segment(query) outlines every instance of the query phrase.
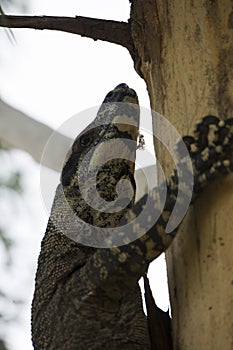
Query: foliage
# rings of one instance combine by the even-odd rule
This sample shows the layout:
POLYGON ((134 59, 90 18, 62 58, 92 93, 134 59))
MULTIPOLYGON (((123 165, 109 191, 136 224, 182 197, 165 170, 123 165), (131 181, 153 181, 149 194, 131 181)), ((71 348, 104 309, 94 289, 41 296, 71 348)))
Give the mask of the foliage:
MULTIPOLYGON (((22 188, 20 180, 21 180, 21 175, 18 171, 14 171, 5 179, 0 178, 0 189, 6 189, 10 191, 13 191, 17 193, 22 193, 22 188)), ((17 3, 13 0, 0 0, 0 15, 4 15, 6 10, 10 6, 14 6, 21 9, 21 10, 25 10, 26 3, 24 3, 24 0, 18 1, 17 3)), ((9 238, 3 228, 0 227, 0 244, 2 244, 7 254, 9 254, 11 246, 13 242, 9 238)), ((11 43, 15 42, 15 38, 12 29, 6 29, 5 32, 8 38, 11 43)), ((5 340, 0 338, 0 350, 8 350, 5 340)), ((6 296, 0 290, 0 299, 6 299, 6 296)), ((0 323, 5 315, 0 313, 0 323)), ((1 144, 0 146, 0 154, 1 152, 1 144)))
POLYGON ((28 5, 25 0, 2 0, 0 1, 0 5, 1 9, 0 12, 3 11, 3 7, 4 9, 9 7, 10 6, 18 9, 24 11, 27 7, 28 5))
MULTIPOLYGON (((0 194, 2 190, 3 191, 13 194, 21 194, 23 190, 21 183, 21 175, 19 171, 14 171, 12 172, 6 176, 0 176, 0 194)), ((13 243, 11 239, 7 236, 7 232, 0 226, 0 243, 3 247, 8 257, 8 261, 10 261, 9 256, 10 258, 10 249, 13 243)), ((0 338, 0 350, 8 350, 5 340, 0 338)), ((7 300, 7 296, 0 290, 0 299, 5 301, 7 300)), ((0 148, 0 158, 3 158, 3 152, 5 156, 7 154, 9 153, 5 150, 1 149, 1 145, 0 148)), ((5 321, 4 320, 4 316, 0 311, 0 323, 5 321)), ((3 159, 1 159, 1 164, 4 164, 3 159)))
MULTIPOLYGON (((0 339, 0 350, 7 350, 7 349, 6 345, 4 341, 0 339)), ((0 315, 0 317, 1 317, 1 316, 0 315)))
POLYGON ((22 193, 21 178, 21 174, 17 171, 16 171, 11 174, 10 174, 8 178, 4 180, 0 178, 0 188, 3 187, 13 190, 18 193, 22 193))

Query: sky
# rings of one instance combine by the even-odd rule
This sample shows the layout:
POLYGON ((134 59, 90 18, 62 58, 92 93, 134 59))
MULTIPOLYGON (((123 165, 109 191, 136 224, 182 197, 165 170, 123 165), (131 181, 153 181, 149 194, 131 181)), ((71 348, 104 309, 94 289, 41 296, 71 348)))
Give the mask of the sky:
MULTIPOLYGON (((137 74, 134 69, 132 60, 127 50, 119 46, 59 32, 45 31, 39 31, 24 29, 14 30, 16 44, 10 44, 4 30, 0 29, 1 50, 0 59, 0 95, 6 102, 19 109, 36 119, 54 128, 58 129, 74 115, 82 111, 100 104, 107 92, 120 83, 126 83, 131 87, 135 89, 139 97, 140 105, 148 109, 149 101, 145 83, 137 74)), ((30 338, 30 308, 34 285, 34 277, 41 240, 45 231, 48 215, 44 207, 40 184, 41 168, 27 153, 16 150, 4 156, 2 163, 6 172, 15 169, 22 171, 24 192, 21 196, 10 193, 5 193, 0 202, 0 209, 3 214, 0 222, 14 242, 11 253, 11 265, 0 244, 0 256, 1 272, 0 291, 3 290, 10 297, 4 304, 0 302, 0 310, 7 314, 7 318, 1 328, 9 344, 9 350, 32 350, 30 338)), ((23 12, 18 8, 12 8, 6 13, 19 14, 72 16, 76 15, 125 21, 129 18, 129 0, 114 0, 71 0, 67 2, 60 0, 34 0, 27 2, 27 9, 23 12)), ((166 311, 168 307, 168 298, 164 260, 163 256, 153 263, 149 275, 157 305, 166 311)))

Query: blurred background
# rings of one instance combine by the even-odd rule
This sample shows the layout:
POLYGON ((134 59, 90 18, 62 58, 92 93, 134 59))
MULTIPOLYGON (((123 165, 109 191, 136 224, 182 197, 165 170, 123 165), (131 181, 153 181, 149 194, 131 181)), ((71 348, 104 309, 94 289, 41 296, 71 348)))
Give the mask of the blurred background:
MULTIPOLYGON (((149 108, 149 101, 144 81, 134 71, 133 63, 127 50, 119 46, 60 32, 50 31, 37 31, 30 29, 15 29, 10 31, 0 27, 0 129, 6 138, 2 141, 0 132, 0 350, 32 350, 30 331, 30 311, 34 285, 34 279, 41 241, 46 228, 48 216, 41 194, 41 172, 47 176, 50 182, 53 178, 55 187, 60 175, 53 170, 39 166, 40 162, 32 158, 39 148, 38 140, 31 138, 27 120, 20 116, 27 116, 31 118, 42 140, 45 135, 43 126, 62 132, 61 125, 74 115, 88 108, 99 105, 108 91, 123 81, 136 90, 141 106, 149 108), (28 139, 30 152, 20 150, 23 139, 28 139), (15 113, 15 109, 22 111, 13 123, 11 118, 15 113), (15 141, 7 143, 8 133, 15 141), (7 118, 4 108, 5 104, 9 105, 7 118), (16 132, 25 128, 25 133, 16 132)), ((81 16, 125 21, 129 19, 130 5, 129 0, 70 0, 66 2, 62 0, 0 0, 0 5, 6 14, 34 15, 81 16)), ((152 264, 149 273, 149 277, 157 305, 165 311, 169 306, 165 263, 163 255, 152 264)), ((150 142, 146 137, 146 147, 152 147, 150 142)), ((80 129, 86 127, 81 121, 80 129)))

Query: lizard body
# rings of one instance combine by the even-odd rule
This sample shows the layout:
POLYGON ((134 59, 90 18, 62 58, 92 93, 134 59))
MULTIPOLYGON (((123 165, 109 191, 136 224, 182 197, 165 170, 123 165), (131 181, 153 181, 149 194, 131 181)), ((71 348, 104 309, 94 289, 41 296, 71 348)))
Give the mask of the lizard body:
MULTIPOLYGON (((145 274, 149 263, 168 247, 176 233, 166 234, 166 227, 177 197, 177 175, 175 171, 168 181, 164 209, 160 215, 159 208, 161 199, 162 187, 154 189, 134 204, 135 185, 133 175, 139 119, 137 94, 125 84, 121 84, 107 95, 94 121, 76 139, 62 171, 61 183, 58 187, 39 258, 32 312, 32 336, 35 350, 120 349, 135 349, 146 350, 151 348, 146 319, 143 312, 140 291, 137 283, 140 277, 145 274), (103 158, 106 152, 104 145, 108 140, 120 140, 113 148, 119 147, 123 158, 117 158, 109 161, 94 175, 98 163, 103 164, 103 158), (131 225, 132 237, 129 230, 125 233, 124 226, 140 214, 149 199, 150 204, 147 216, 136 225, 131 225), (120 246, 116 246, 110 235, 104 236, 102 229, 119 227, 118 232, 124 243, 130 243, 120 246), (93 235, 93 231, 81 222, 72 221, 68 207, 84 221, 100 229, 100 236, 93 235), (109 203, 108 213, 95 209, 101 201, 99 197, 93 197, 95 179, 100 197, 109 203), (117 183, 123 179, 127 180, 127 184, 119 201, 116 191, 117 183), (97 245, 90 246, 76 243, 86 238, 92 244, 97 239, 97 245), (113 243, 110 248, 100 248, 100 240, 113 243), (123 102, 130 103, 126 109, 113 102, 123 102), (158 220, 151 226, 151 217, 158 215, 158 220), (128 128, 121 120, 122 115, 124 120, 130 121, 128 128), (80 184, 84 182, 84 195, 80 189, 80 184), (131 239, 136 234, 138 240, 131 239), (135 141, 128 144, 125 140, 135 141), (92 201, 92 207, 86 201, 92 201)), ((218 175, 232 170, 232 118, 224 122, 215 117, 208 116, 196 127, 194 137, 184 138, 192 159, 194 171, 194 191, 193 200, 209 181, 218 175), (214 141, 209 137, 214 129, 214 141)), ((188 171, 180 156, 184 174, 188 171)))

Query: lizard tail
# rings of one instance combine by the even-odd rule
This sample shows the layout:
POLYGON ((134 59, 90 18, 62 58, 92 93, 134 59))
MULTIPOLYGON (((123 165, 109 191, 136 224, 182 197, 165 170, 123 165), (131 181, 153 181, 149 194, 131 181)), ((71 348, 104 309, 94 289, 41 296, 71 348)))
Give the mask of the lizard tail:
POLYGON ((153 297, 148 278, 146 272, 143 277, 144 281, 145 297, 146 306, 147 310, 147 319, 150 338, 151 344, 151 350, 172 350, 172 340, 171 323, 171 319, 168 312, 169 311, 165 312, 158 308, 153 297))

